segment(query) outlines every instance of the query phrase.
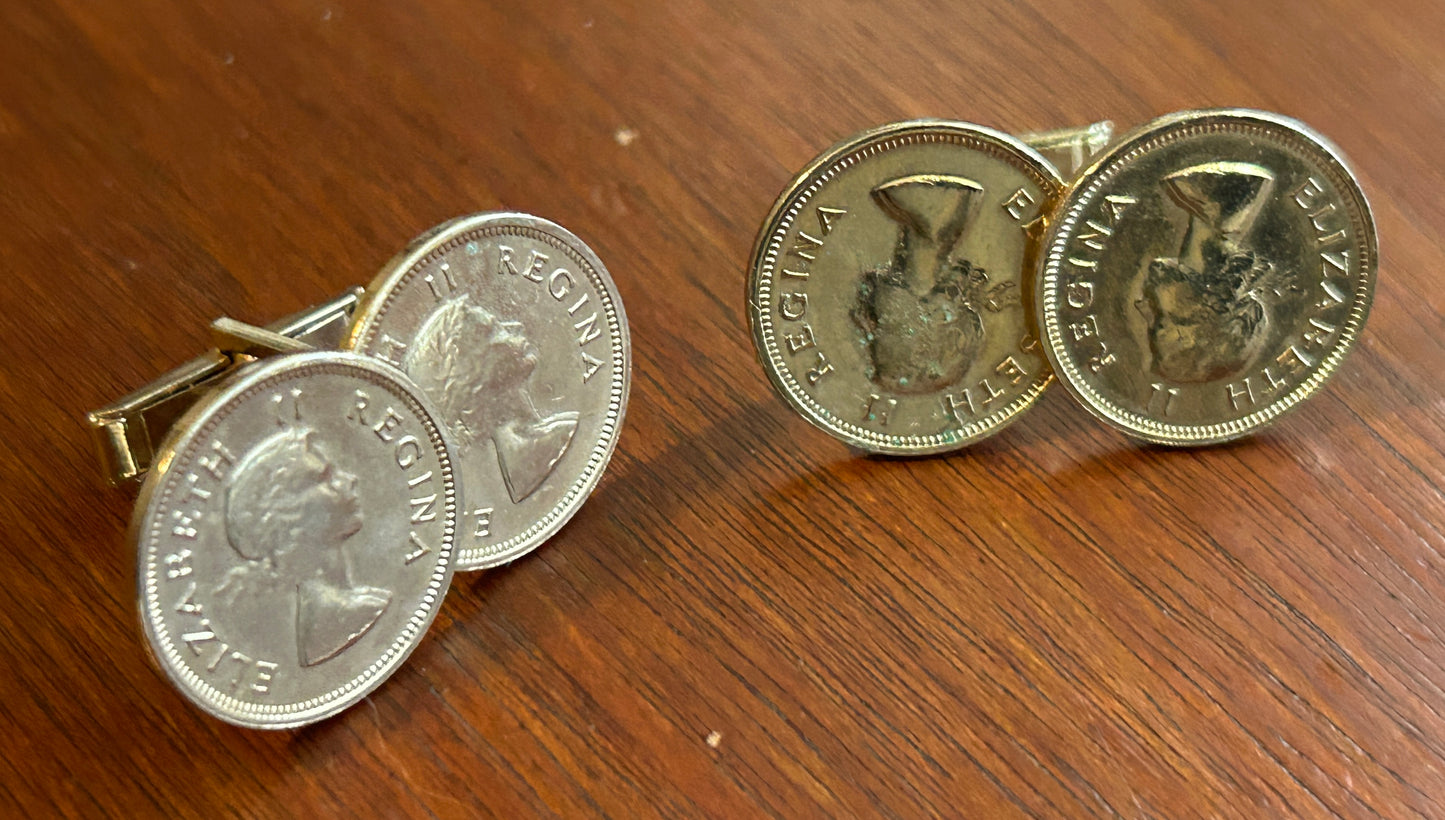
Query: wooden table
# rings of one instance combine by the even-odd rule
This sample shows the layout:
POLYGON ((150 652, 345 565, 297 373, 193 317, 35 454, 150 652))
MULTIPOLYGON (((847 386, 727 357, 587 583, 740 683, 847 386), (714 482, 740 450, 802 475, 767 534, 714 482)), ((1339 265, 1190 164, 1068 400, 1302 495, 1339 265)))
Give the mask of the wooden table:
POLYGON ((647 817, 1445 817, 1445 290, 1442 261, 1445 6, 1429 0, 940 3, 922 8, 861 4, 256 1, 226 4, 15 0, 0 5, 0 378, 5 578, 0 591, 0 801, 22 815, 647 817), (1383 255, 1373 316, 1357 349, 1325 392, 1267 432, 1236 444, 1186 452, 1140 446, 1096 422, 1057 388, 1005 434, 951 456, 919 460, 862 458, 794 416, 767 386, 745 330, 742 282, 754 233, 777 193, 813 155, 847 134, 887 121, 932 114, 1022 131, 1111 118, 1126 127, 1166 111, 1235 104, 1290 113, 1330 136, 1352 159, 1375 208, 1383 255), (191 708, 148 660, 137 620, 128 520, 135 493, 101 485, 82 415, 206 348, 212 317, 265 322, 364 282, 417 232, 460 213, 503 208, 539 213, 581 234, 613 270, 632 324, 636 367, 626 431, 601 487, 570 525, 537 553, 505 569, 458 577, 436 623, 408 664, 362 705, 305 731, 236 730, 191 708))

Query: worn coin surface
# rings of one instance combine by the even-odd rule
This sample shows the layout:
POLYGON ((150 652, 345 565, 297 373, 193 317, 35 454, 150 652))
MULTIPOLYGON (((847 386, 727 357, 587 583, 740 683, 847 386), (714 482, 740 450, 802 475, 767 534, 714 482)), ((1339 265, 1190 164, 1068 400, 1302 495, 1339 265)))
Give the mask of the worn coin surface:
POLYGON ((1336 149, 1301 123, 1283 116, 1247 110, 1184 112, 1155 120, 1125 137, 1089 167, 1050 220, 1040 272, 1038 312, 1050 362, 1066 386, 1096 415, 1130 434, 1158 443, 1184 445, 1220 442, 1251 433, 1311 396, 1337 369, 1363 327, 1371 303, 1377 263, 1376 235, 1368 203, 1336 149))
POLYGON ((1062 193, 1059 173, 1035 151, 1009 135, 967 123, 929 120, 894 123, 853 136, 815 159, 780 197, 758 235, 748 282, 748 313, 757 354, 775 389, 809 421, 850 445, 878 454, 918 455, 948 451, 992 434, 1028 408, 1052 378, 1034 332, 1024 279, 1031 285, 1038 218, 1062 193))
POLYGON ((141 619, 155 658, 177 687, 201 708, 227 722, 254 728, 287 728, 314 722, 359 701, 398 668, 430 624, 449 585, 460 501, 448 445, 436 412, 391 367, 351 353, 319 352, 285 356, 248 366, 179 420, 143 485, 131 531, 138 550, 141 619))
POLYGON ((421 236, 384 268, 367 289, 343 346, 378 357, 402 368, 437 405, 453 436, 466 504, 459 537, 458 570, 484 569, 514 560, 541 544, 571 518, 598 483, 614 449, 626 407, 630 375, 630 343, 625 313, 610 276, 596 255, 572 233, 544 219, 517 213, 485 213, 454 219, 421 236))

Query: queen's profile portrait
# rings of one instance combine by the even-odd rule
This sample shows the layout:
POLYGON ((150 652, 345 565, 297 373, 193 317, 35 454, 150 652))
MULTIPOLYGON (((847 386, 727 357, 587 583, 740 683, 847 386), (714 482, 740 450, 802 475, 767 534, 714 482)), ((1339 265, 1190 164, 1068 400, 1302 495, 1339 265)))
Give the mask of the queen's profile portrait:
POLYGON ((1288 292, 1295 290, 1291 272, 1280 269, 1248 246, 1247 238, 1274 187, 1274 175, 1261 166, 1246 163, 1218 162, 1183 169, 1164 178, 1162 185, 1170 200, 1190 216, 1178 256, 1155 258, 1147 266, 1137 307, 1144 318, 1153 372, 1175 383, 1202 383, 1237 374, 1247 367, 1266 342, 1271 307, 1288 292))
POLYGON ((1012 282, 993 283, 985 269, 953 254, 978 209, 985 189, 978 183, 962 177, 928 174, 891 179, 870 190, 875 204, 897 227, 890 261, 863 272, 850 318, 861 332, 868 378, 883 389, 899 394, 926 393, 946 388, 960 381, 973 364, 984 341, 984 311, 995 313, 1020 302, 1012 282))
POLYGON ((438 407, 462 453, 489 440, 494 446, 500 471, 513 504, 526 499, 545 482, 565 453, 578 427, 579 413, 567 411, 544 416, 534 405, 527 385, 539 362, 537 349, 524 335, 521 323, 501 319, 463 294, 441 302, 425 319, 405 357, 404 370, 438 407))
MULTIPOLYGON (((233 603, 242 598, 260 599, 294 590, 296 643, 301 666, 313 666, 334 657, 357 641, 376 623, 391 601, 391 591, 352 583, 345 543, 364 527, 355 475, 337 468, 307 428, 287 428, 268 437, 244 455, 224 486, 225 535, 231 547, 245 562, 233 568, 216 591, 224 602, 233 603)), ((252 600, 253 605, 274 606, 270 601, 252 600)))

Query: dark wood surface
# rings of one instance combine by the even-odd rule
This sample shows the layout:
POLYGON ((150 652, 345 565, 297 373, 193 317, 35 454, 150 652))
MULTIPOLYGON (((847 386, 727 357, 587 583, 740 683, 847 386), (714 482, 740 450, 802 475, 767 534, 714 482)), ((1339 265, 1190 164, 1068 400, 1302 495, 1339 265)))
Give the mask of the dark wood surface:
POLYGON ((883 4, 728 2, 127 2, 13 0, 0 5, 0 438, 6 458, 0 494, 0 802, 19 815, 649 817, 1445 817, 1445 290, 1442 258, 1445 7, 1434 0, 1349 0, 883 4), (834 140, 881 122, 931 114, 1021 131, 1112 118, 1124 127, 1171 110, 1210 105, 1254 106, 1301 117, 1343 147, 1374 204, 1383 253, 1374 313, 1356 352, 1323 393, 1261 436, 1201 451, 1141 447, 1097 423, 1057 388, 1006 433, 956 455, 915 461, 861 458, 791 414, 754 362, 743 314, 744 269, 757 225, 793 173, 834 140), (538 213, 587 239, 614 273, 631 321, 636 365, 627 425, 605 481, 574 521, 541 550, 506 569, 458 577, 435 625, 405 667, 362 705, 306 731, 271 733, 233 729, 194 710, 148 661, 135 612, 134 559, 125 531, 135 493, 101 486, 82 415, 204 349, 214 316, 265 322, 364 282, 417 232, 454 215, 500 207, 538 213))

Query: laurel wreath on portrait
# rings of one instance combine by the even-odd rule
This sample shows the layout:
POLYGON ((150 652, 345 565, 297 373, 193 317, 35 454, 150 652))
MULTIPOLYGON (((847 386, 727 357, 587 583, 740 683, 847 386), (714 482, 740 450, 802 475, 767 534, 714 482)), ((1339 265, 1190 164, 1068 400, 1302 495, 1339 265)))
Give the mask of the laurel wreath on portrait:
POLYGON ((1278 266, 1251 250, 1235 248, 1221 255, 1214 272, 1206 274, 1171 258, 1155 259, 1150 265, 1149 278, 1156 283, 1175 281, 1186 283, 1214 313, 1223 316, 1249 314, 1257 321, 1260 307, 1274 305, 1302 292, 1297 271, 1278 266))
MULTIPOLYGON (((1017 285, 1012 282, 991 283, 987 271, 965 259, 951 260, 930 291, 929 295, 945 295, 953 302, 976 313, 988 312, 997 313, 1009 307, 1022 304, 1017 285)), ((859 286, 859 304, 868 304, 879 286, 906 287, 902 272, 890 266, 878 266, 865 271, 859 286)))
POLYGON ((983 267, 975 266, 965 258, 951 261, 948 268, 935 287, 933 291, 947 294, 957 302, 977 312, 983 311, 997 313, 1009 307, 1021 304, 1020 293, 1014 282, 991 283, 987 272, 983 267))

